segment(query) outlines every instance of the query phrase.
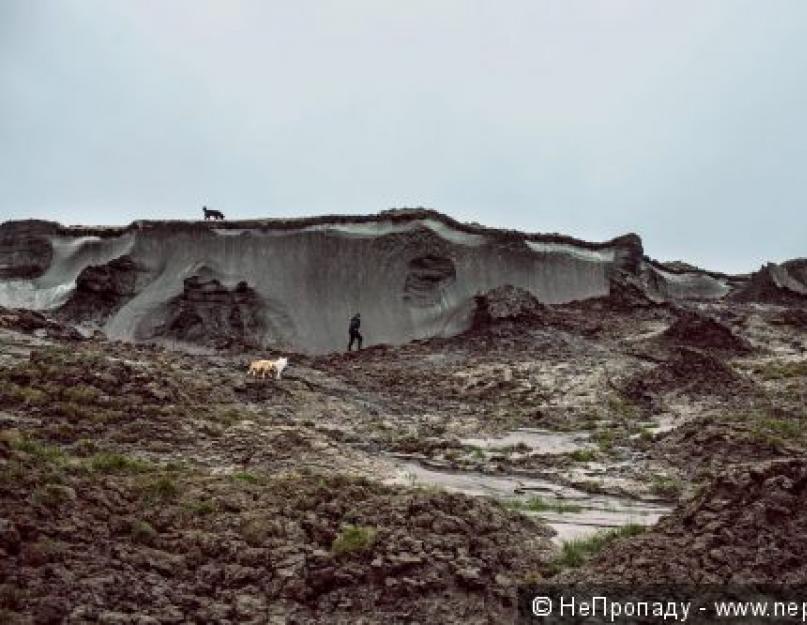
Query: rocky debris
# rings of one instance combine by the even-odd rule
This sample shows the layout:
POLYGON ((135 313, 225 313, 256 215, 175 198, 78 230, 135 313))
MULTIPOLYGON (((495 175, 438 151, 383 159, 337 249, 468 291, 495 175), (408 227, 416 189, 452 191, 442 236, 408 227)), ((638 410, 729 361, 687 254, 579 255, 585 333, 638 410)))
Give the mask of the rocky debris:
POLYGON ((34 334, 54 339, 75 341, 84 340, 84 336, 75 328, 55 320, 40 312, 24 309, 7 309, 0 306, 0 328, 5 328, 29 334, 34 334))
POLYGON ((150 444, 174 444, 199 437, 203 432, 192 433, 186 425, 192 420, 207 418, 214 422, 232 417, 234 396, 230 387, 211 386, 188 371, 174 370, 171 362, 158 356, 145 363, 110 357, 102 345, 87 344, 80 349, 39 348, 33 350, 27 360, 0 369, 0 408, 23 412, 27 419, 34 420, 29 429, 40 437, 65 444, 87 439, 100 443, 104 441, 128 442, 142 440, 150 444))
POLYGON ((567 304, 564 308, 578 309, 590 313, 602 313, 622 315, 638 311, 654 311, 666 306, 665 302, 652 298, 638 277, 624 271, 614 270, 609 280, 609 295, 593 298, 567 304))
POLYGON ((61 307, 59 314, 65 318, 83 321, 103 322, 137 293, 139 285, 148 277, 147 269, 139 265, 127 254, 102 265, 91 265, 82 270, 76 281, 76 289, 67 302, 61 307))
POLYGON ((155 328, 150 338, 159 337, 212 346, 223 349, 230 349, 236 346, 256 347, 261 344, 265 333, 263 317, 264 304, 259 295, 244 280, 230 289, 215 278, 208 279, 198 276, 192 276, 184 281, 183 293, 167 302, 166 322, 155 328))
POLYGON ((713 395, 725 398, 737 394, 738 389, 742 387, 748 389, 750 383, 742 378, 724 362, 714 355, 706 351, 686 347, 676 348, 671 359, 661 363, 649 371, 636 374, 621 385, 620 392, 630 400, 644 404, 650 404, 656 396, 671 392, 677 392, 693 395, 713 395))
POLYGON ((660 306, 662 302, 652 298, 638 279, 632 275, 622 272, 615 272, 609 282, 609 295, 603 298, 598 298, 596 301, 608 309, 618 311, 628 311, 638 308, 652 308, 660 306))
POLYGON ((331 475, 218 477, 146 466, 134 469, 89 463, 90 470, 77 464, 78 460, 56 454, 29 442, 19 448, 0 470, 0 550, 0 613, 7 618, 35 613, 79 623, 220 622, 224 621, 264 623, 268 606, 282 607, 280 616, 294 623, 392 622, 405 621, 460 623, 470 614, 505 623, 516 602, 515 580, 537 569, 549 556, 548 530, 539 523, 490 502, 461 495, 405 489, 331 475), (68 498, 52 487, 55 478, 75 495, 68 498))
POLYGON ((777 323, 790 326, 802 330, 807 330, 807 309, 803 308, 788 308, 782 310, 774 320, 777 323))
POLYGON ((471 331, 479 331, 495 324, 500 324, 504 322, 525 323, 541 323, 548 314, 548 309, 543 305, 530 293, 524 289, 506 285, 476 296, 475 301, 475 309, 471 326, 471 331))
MULTIPOLYGON (((414 455, 433 471, 474 470, 496 477, 542 477, 558 485, 611 494, 640 493, 631 484, 668 474, 684 480, 672 486, 691 493, 693 480, 716 475, 749 459, 795 456, 801 449, 789 445, 804 419, 796 413, 803 371, 798 350, 781 340, 778 353, 740 360, 744 377, 763 381, 775 373, 777 391, 762 399, 784 405, 794 413, 752 423, 731 415, 759 391, 720 361, 721 349, 699 349, 669 341, 658 357, 637 357, 630 349, 665 330, 676 311, 668 306, 613 309, 583 305, 545 307, 517 292, 493 301, 493 320, 482 332, 323 356, 294 355, 282 381, 246 378, 249 359, 280 355, 263 351, 242 355, 183 353, 151 345, 98 341, 42 350, 43 340, 4 332, 0 375, 0 424, 61 446, 62 455, 32 444, 10 445, 0 435, 0 620, 22 614, 47 622, 285 622, 289 623, 506 622, 513 584, 546 568, 545 529, 494 504, 427 489, 397 489, 357 479, 408 479, 388 452, 414 455), (462 442, 523 427, 587 431, 593 454, 534 454, 528 446, 476 447, 462 442), (666 415, 696 419, 664 434, 653 434, 635 406, 617 396, 610 380, 640 380, 638 403, 661 398, 666 415)), ((794 331, 772 323, 779 307, 754 306, 753 323, 732 325, 750 338, 792 336, 794 331)), ((721 323, 746 307, 720 301, 709 308, 721 323)))
POLYGON ((588 583, 648 584, 682 583, 707 584, 807 584, 807 461, 802 458, 790 458, 736 467, 715 479, 700 495, 678 507, 648 532, 632 538, 615 541, 583 569, 562 575, 561 580, 588 583))
POLYGON ((41 276, 47 269, 52 261, 53 249, 48 236, 55 233, 58 228, 56 223, 37 220, 25 220, 0 224, 0 279, 6 280, 15 279, 31 279, 41 276))
POLYGON ((658 436, 648 448, 649 456, 671 465, 684 472, 692 479, 713 475, 733 465, 744 463, 750 459, 767 460, 789 456, 801 453, 798 446, 779 437, 767 436, 760 428, 755 428, 752 420, 746 423, 741 421, 697 419, 658 436))
POLYGON ((751 347, 748 341, 735 334, 729 327, 715 319, 695 311, 687 310, 679 314, 676 320, 661 336, 663 341, 678 345, 682 345, 701 349, 716 350, 723 352, 740 354, 750 351, 751 347))
POLYGON ((731 300, 741 302, 753 302, 774 304, 803 306, 807 305, 807 259, 793 259, 780 264, 769 263, 753 273, 747 283, 735 291, 729 296, 731 300))

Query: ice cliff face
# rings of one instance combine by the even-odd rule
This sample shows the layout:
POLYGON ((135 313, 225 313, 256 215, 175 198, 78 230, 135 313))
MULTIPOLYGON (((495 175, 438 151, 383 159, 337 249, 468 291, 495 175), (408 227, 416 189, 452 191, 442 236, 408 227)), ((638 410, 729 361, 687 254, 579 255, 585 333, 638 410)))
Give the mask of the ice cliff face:
POLYGON ((707 297, 721 297, 729 288, 706 274, 674 274, 646 265, 638 236, 629 235, 604 243, 588 243, 556 235, 528 235, 461 224, 431 210, 392 211, 369 217, 333 217, 210 224, 195 222, 138 222, 122 229, 65 228, 49 222, 9 222, 0 226, 0 306, 51 309, 75 322, 94 322, 111 337, 128 340, 168 339, 195 342, 236 340, 320 352, 345 348, 348 320, 356 311, 362 314, 365 344, 400 343, 417 338, 452 335, 469 327, 475 295, 507 284, 527 290, 543 303, 554 304, 607 295, 611 279, 623 273, 641 277, 661 297, 685 296, 691 292, 707 297))

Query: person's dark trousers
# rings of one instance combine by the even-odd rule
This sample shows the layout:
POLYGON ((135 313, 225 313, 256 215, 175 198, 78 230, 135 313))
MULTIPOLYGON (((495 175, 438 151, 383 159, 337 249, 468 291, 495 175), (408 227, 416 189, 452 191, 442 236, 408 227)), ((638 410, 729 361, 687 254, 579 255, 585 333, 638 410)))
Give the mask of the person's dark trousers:
POLYGON ((350 331, 350 338, 348 347, 348 351, 352 351, 352 348, 354 341, 358 341, 358 349, 360 350, 362 347, 363 338, 361 334, 357 331, 350 331))

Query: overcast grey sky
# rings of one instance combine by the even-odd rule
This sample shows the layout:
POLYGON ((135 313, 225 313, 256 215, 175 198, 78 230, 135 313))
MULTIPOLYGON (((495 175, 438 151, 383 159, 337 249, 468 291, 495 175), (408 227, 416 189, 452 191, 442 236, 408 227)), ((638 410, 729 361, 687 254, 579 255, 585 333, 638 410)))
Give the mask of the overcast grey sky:
POLYGON ((647 254, 660 259, 681 259, 724 271, 750 271, 764 261, 807 255, 807 2, 803 0, 553 0, 339 0, 251 1, 219 0, 0 0, 0 219, 39 217, 70 223, 126 223, 139 218, 198 218, 202 203, 223 210, 229 218, 371 212, 404 205, 433 207, 462 220, 542 232, 557 231, 596 241, 634 230, 643 237, 647 254))

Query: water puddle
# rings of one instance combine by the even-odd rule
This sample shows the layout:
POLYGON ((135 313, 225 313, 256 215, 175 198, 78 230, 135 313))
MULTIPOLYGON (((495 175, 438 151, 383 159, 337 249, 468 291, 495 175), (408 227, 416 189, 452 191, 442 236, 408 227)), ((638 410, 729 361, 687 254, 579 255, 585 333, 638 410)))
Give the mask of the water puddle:
POLYGON ((629 524, 652 525, 664 514, 670 511, 669 507, 657 503, 610 495, 591 494, 577 489, 560 485, 544 479, 504 474, 491 475, 475 472, 455 472, 427 467, 417 462, 408 461, 399 463, 399 472, 392 482, 412 486, 432 486, 473 496, 487 496, 511 504, 525 513, 539 517, 558 533, 552 540, 558 544, 571 539, 584 537, 603 529, 618 527, 629 524))

